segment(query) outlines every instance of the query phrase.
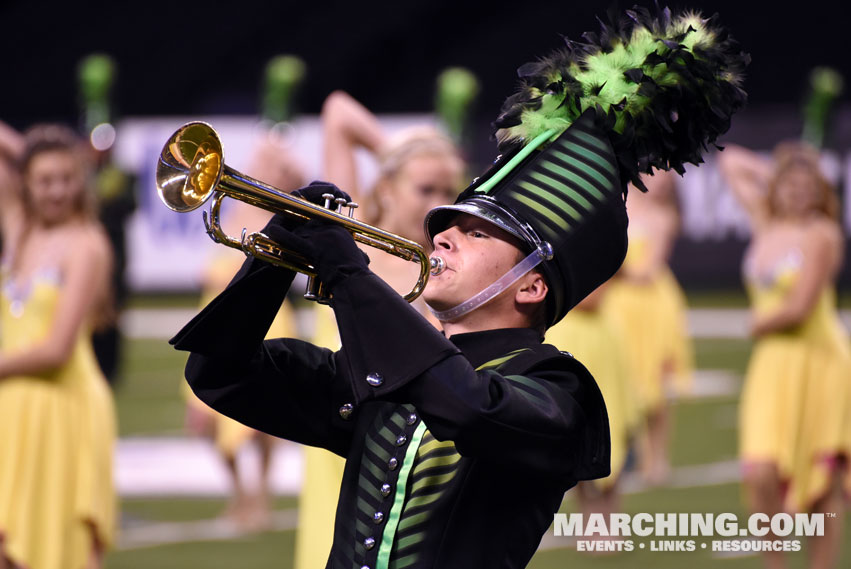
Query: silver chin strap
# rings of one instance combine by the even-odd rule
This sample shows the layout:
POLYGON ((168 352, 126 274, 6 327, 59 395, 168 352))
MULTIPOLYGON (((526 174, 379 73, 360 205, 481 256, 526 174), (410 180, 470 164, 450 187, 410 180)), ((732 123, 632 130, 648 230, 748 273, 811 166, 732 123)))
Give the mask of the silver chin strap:
MULTIPOLYGON (((437 311, 429 308, 433 315, 442 322, 455 320, 464 315, 480 307, 494 298, 543 261, 553 259, 553 250, 550 244, 542 241, 535 250, 492 284, 469 299, 450 309, 443 311, 437 311)), ((441 257, 432 257, 432 275, 440 274, 445 267, 445 263, 441 257)))

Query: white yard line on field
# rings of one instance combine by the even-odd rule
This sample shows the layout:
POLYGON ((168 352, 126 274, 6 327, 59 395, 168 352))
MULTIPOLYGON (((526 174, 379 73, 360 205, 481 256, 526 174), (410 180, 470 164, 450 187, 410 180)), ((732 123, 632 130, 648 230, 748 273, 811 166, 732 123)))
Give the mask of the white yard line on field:
MULTIPOLYGON (((166 339, 171 337, 187 323, 199 311, 195 309, 172 309, 132 309, 124 312, 121 321, 123 331, 128 338, 143 339, 166 339)), ((748 311, 744 309, 722 309, 689 309, 688 314, 689 333, 695 338, 746 338, 748 327, 748 311)), ((847 328, 851 328, 851 310, 841 311, 841 316, 847 328)))

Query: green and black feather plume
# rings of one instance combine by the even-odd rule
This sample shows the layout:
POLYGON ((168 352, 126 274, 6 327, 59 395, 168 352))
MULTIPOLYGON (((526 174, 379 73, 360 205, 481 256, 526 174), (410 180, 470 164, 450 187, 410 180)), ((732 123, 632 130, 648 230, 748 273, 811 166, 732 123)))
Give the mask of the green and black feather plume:
POLYGON ((597 125, 608 133, 618 159, 622 179, 644 189, 638 174, 671 169, 683 174, 685 163, 700 164, 702 152, 729 128, 732 114, 746 103, 746 95, 741 86, 744 69, 750 58, 719 23, 717 14, 708 19, 689 11, 673 15, 669 9, 656 6, 653 10, 636 6, 620 17, 609 15, 610 23, 601 22, 601 32, 583 34, 583 43, 565 39, 566 46, 541 60, 523 65, 518 71, 521 84, 518 92, 506 100, 495 124, 500 152, 512 152, 548 130, 555 130, 554 140, 588 109, 595 109, 597 125))

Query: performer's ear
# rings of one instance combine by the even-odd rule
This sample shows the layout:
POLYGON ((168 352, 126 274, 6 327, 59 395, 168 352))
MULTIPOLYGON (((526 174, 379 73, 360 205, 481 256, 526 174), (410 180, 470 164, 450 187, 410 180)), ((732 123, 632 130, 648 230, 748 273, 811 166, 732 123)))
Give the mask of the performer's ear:
POLYGON ((544 301, 549 290, 546 282, 542 274, 534 270, 521 277, 520 285, 515 294, 515 301, 520 304, 534 304, 544 301))

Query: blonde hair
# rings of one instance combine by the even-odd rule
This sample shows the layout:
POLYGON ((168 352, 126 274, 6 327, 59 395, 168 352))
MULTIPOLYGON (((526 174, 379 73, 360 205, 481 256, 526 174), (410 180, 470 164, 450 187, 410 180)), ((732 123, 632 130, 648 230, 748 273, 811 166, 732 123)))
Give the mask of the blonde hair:
POLYGON ((385 147, 377 156, 378 164, 378 178, 371 191, 365 205, 365 218, 369 223, 373 223, 380 219, 382 214, 380 202, 376 195, 376 190, 381 184, 393 180, 407 163, 414 158, 426 156, 448 157, 462 162, 462 158, 459 150, 449 137, 432 127, 428 126, 418 126, 405 129, 393 136, 385 147))
POLYGON ((827 180, 820 167, 818 150, 806 143, 794 141, 781 143, 775 148, 774 155, 776 163, 773 174, 768 184, 767 204, 769 213, 772 217, 777 216, 776 196, 780 181, 791 169, 804 169, 810 174, 818 191, 816 210, 825 216, 835 221, 839 220, 839 202, 833 185, 827 180))

